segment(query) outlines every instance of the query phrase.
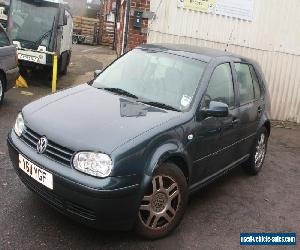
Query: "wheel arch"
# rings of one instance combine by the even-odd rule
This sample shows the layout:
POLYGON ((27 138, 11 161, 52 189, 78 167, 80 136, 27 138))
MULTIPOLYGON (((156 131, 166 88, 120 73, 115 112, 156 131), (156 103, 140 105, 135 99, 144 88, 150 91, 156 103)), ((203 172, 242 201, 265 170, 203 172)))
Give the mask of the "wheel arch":
POLYGON ((165 162, 170 162, 175 164, 176 165, 177 165, 184 175, 187 181, 188 182, 189 182, 190 176, 190 171, 189 166, 187 162, 187 161, 184 156, 179 154, 174 154, 176 155, 171 155, 162 161, 161 164, 165 162))
POLYGON ((183 147, 180 147, 174 143, 168 143, 158 148, 152 156, 146 171, 147 175, 152 176, 154 171, 160 166, 164 163, 169 162, 171 162, 178 166, 179 168, 183 173, 187 181, 188 182, 190 178, 191 170, 191 162, 188 157, 186 152, 179 150, 183 147))
POLYGON ((258 132, 262 127, 265 127, 267 129, 268 135, 269 137, 271 133, 271 122, 269 118, 265 113, 261 118, 259 124, 258 129, 257 127, 258 131, 257 129, 258 132))
POLYGON ((271 124, 270 120, 266 120, 268 121, 264 121, 266 122, 262 125, 265 126, 268 132, 268 136, 270 136, 271 132, 271 124))

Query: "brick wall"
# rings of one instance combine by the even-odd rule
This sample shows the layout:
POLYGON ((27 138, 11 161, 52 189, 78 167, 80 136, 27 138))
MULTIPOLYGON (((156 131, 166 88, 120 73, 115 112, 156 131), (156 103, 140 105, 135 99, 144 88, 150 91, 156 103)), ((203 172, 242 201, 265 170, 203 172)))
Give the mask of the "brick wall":
POLYGON ((137 46, 143 43, 147 42, 148 19, 143 19, 142 22, 142 27, 141 29, 133 27, 135 18, 133 15, 134 11, 136 10, 144 12, 150 10, 150 0, 131 0, 131 9, 130 13, 129 24, 128 41, 127 50, 131 50, 137 46))
MULTIPOLYGON (((148 19, 142 19, 142 28, 135 28, 134 25, 135 18, 134 13, 135 10, 144 12, 150 10, 150 0, 131 0, 130 7, 129 15, 128 28, 127 45, 125 49, 125 52, 133 49, 137 46, 143 43, 147 43, 147 37, 148 19)), ((117 7, 118 14, 117 23, 118 23, 117 27, 115 45, 118 56, 120 56, 122 52, 123 35, 124 27, 124 18, 126 14, 125 12, 126 6, 126 0, 124 1, 119 1, 117 7)))
POLYGON ((107 45, 111 46, 113 45, 114 37, 114 28, 115 24, 113 21, 109 21, 107 18, 107 16, 112 14, 112 7, 114 2, 116 2, 116 0, 104 0, 100 8, 100 43, 103 45, 107 45))

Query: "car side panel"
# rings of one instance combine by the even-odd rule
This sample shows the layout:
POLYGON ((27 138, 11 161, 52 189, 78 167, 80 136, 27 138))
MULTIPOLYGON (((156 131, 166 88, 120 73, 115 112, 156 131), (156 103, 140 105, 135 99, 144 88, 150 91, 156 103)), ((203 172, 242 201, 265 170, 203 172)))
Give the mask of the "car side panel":
POLYGON ((17 64, 16 55, 16 47, 13 45, 9 45, 11 46, 0 47, 0 69, 3 73, 4 72, 7 82, 7 89, 11 88, 15 83, 15 82, 19 75, 19 72, 17 64))
POLYGON ((240 142, 239 143, 239 151, 240 157, 249 154, 255 137, 258 125, 258 118, 259 120, 258 111, 258 104, 255 102, 251 102, 251 103, 244 105, 240 107, 240 119, 241 123, 239 133, 240 142))
POLYGON ((19 73, 19 69, 17 66, 16 68, 9 70, 6 72, 7 86, 7 90, 11 88, 15 85, 16 81, 20 74, 19 73))
POLYGON ((190 181, 192 185, 198 182, 209 175, 213 168, 219 167, 218 159, 214 153, 218 152, 217 151, 218 143, 220 139, 220 134, 222 129, 222 125, 220 119, 212 117, 209 117, 199 122, 195 122, 195 127, 193 132, 194 138, 192 142, 190 143, 189 148, 193 161, 193 173, 191 177, 191 181, 190 181))

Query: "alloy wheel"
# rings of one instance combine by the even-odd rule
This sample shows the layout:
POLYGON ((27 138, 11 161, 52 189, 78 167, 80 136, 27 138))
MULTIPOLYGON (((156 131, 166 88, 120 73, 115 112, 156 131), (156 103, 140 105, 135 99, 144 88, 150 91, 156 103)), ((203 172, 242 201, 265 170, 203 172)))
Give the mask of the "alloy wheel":
POLYGON ((159 175, 153 178, 152 183, 152 190, 147 194, 143 198, 139 211, 139 218, 144 225, 146 227, 152 230, 158 230, 168 226, 173 220, 179 208, 181 201, 181 196, 180 191, 178 185, 172 177, 159 175))
POLYGON ((266 151, 266 148, 265 135, 266 134, 262 133, 258 141, 258 143, 256 147, 255 160, 255 168, 260 168, 262 166, 264 159, 266 151))

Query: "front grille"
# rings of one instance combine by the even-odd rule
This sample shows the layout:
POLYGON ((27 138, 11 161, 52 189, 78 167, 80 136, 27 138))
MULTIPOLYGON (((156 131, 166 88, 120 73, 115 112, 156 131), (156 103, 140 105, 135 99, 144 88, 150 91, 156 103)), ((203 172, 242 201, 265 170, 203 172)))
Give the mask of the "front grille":
POLYGON ((50 191, 46 188, 40 185, 40 184, 17 168, 17 172, 24 184, 31 190, 36 193, 45 201, 60 211, 64 213, 73 215, 78 216, 84 219, 93 221, 96 220, 96 214, 94 211, 64 199, 64 198, 50 191))
MULTIPOLYGON (((71 160, 74 153, 75 152, 71 150, 61 146, 49 140, 48 141, 48 145, 46 150, 43 154, 49 158, 58 162, 62 164, 70 166, 71 164, 71 160)), ((39 140, 42 136, 40 135, 28 128, 26 128, 21 137, 24 142, 31 147, 35 149, 37 148, 37 144, 39 140)))

